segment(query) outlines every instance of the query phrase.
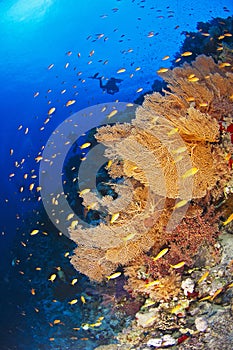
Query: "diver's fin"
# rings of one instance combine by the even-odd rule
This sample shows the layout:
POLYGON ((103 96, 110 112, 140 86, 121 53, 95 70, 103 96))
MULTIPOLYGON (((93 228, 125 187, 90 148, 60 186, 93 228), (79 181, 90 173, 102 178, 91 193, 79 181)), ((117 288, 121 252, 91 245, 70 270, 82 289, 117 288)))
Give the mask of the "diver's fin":
POLYGON ((98 72, 96 73, 92 76, 88 78, 96 79, 100 79, 98 78, 97 77, 99 73, 98 72))

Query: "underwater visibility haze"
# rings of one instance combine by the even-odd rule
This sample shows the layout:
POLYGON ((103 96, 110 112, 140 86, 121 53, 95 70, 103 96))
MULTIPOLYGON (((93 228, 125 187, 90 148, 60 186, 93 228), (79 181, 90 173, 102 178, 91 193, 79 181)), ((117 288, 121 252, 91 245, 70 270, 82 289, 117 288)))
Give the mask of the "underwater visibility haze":
MULTIPOLYGON (((217 240, 220 222, 227 227, 232 224, 232 158, 233 128, 232 124, 233 78, 233 3, 229 0, 163 0, 65 0, 2 0, 0 4, 0 53, 1 158, 0 303, 0 350, 71 349, 105 349, 115 349, 118 342, 121 349, 143 349, 147 346, 179 346, 190 337, 190 332, 179 333, 173 343, 165 337, 155 345, 151 339, 150 328, 156 320, 153 312, 145 319, 145 310, 153 305, 159 307, 160 300, 174 303, 180 296, 183 278, 188 270, 198 268, 196 279, 205 273, 204 266, 218 264, 217 240), (140 310, 137 326, 142 330, 124 337, 124 330, 129 328, 140 310), (202 255, 207 255, 209 260, 204 262, 198 257, 198 248, 204 246, 202 255), (214 212, 223 206, 223 211, 214 212)), ((209 291, 188 288, 184 298, 208 298, 209 291)), ((218 285, 208 299, 231 288, 232 269, 223 285, 218 285)), ((190 302, 182 299, 180 309, 173 303, 168 308, 175 317, 179 317, 190 302)))

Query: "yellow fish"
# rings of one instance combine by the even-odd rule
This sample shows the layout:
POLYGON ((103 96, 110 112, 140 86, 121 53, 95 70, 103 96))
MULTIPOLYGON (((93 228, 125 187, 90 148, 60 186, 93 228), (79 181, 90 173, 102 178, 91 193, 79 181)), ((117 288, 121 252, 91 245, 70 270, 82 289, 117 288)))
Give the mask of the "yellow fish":
POLYGON ((154 322, 158 317, 159 316, 153 316, 149 318, 145 323, 146 325, 154 322))
POLYGON ((69 304, 72 305, 76 304, 78 301, 77 299, 74 299, 70 301, 69 304))
POLYGON ((185 146, 181 147, 178 148, 173 151, 171 151, 175 154, 177 154, 185 152, 187 149, 187 147, 185 146))
POLYGON ((46 117, 46 120, 44 122, 45 126, 50 120, 49 116, 47 119, 46 117))
POLYGON ((118 278, 121 274, 121 272, 117 272, 109 276, 106 276, 106 277, 108 280, 118 278))
POLYGON ((40 161, 44 158, 42 156, 38 156, 35 158, 36 162, 38 162, 40 161))
POLYGON ((97 320, 98 321, 102 321, 104 318, 104 316, 100 316, 97 320))
POLYGON ((172 268, 177 269, 182 268, 185 264, 185 262, 183 261, 181 262, 180 262, 174 265, 170 265, 172 268))
POLYGON ((178 202, 177 202, 174 207, 174 209, 180 208, 184 206, 188 203, 188 200, 182 200, 178 202))
POLYGON ((50 281, 53 282, 54 282, 55 278, 56 280, 57 275, 56 274, 52 274, 49 278, 50 281))
POLYGON ((77 283, 78 279, 76 278, 75 278, 71 281, 71 285, 75 285, 77 283))
POLYGON ((31 231, 30 235, 35 235, 40 231, 37 229, 33 229, 35 230, 31 231))
POLYGON ((74 220, 73 222, 72 220, 70 227, 72 228, 70 229, 75 229, 78 224, 78 220, 74 220))
POLYGON ((112 164, 112 160, 109 160, 106 167, 108 170, 110 168, 112 164))
POLYGON ((117 71, 118 74, 121 73, 125 72, 127 70, 124 68, 122 68, 117 71))
POLYGON ((94 327, 98 327, 102 325, 102 323, 100 322, 95 322, 97 323, 91 324, 88 326, 94 327))
POLYGON ((163 57, 162 60, 166 60, 170 58, 170 57, 171 56, 167 55, 163 57))
POLYGON ((158 74, 167 72, 169 69, 167 68, 161 68, 158 70, 157 71, 158 74))
POLYGON ((227 62, 224 62, 220 64, 219 65, 220 68, 229 67, 231 66, 231 64, 227 62))
POLYGON ((146 288, 153 286, 161 284, 160 283, 160 281, 159 280, 155 280, 151 282, 150 282, 145 285, 146 288))
POLYGON ((112 215, 110 222, 112 224, 118 219, 119 215, 119 213, 116 213, 112 215))
POLYGON ((218 295, 223 291, 223 290, 222 286, 221 288, 217 289, 211 297, 211 299, 209 300, 213 301, 217 296, 218 295))
POLYGON ((193 53, 189 51, 188 51, 185 52, 180 55, 184 57, 191 56, 193 53))
POLYGON ((197 284, 198 284, 205 280, 208 276, 210 272, 208 271, 206 271, 200 278, 197 282, 197 284))
POLYGON ((187 79, 191 82, 195 82, 199 81, 199 78, 194 76, 194 77, 187 79))
POLYGON ((79 195, 81 196, 91 191, 89 190, 91 189, 86 188, 88 189, 85 189, 81 191, 80 191, 79 195))
POLYGON ((52 322, 55 324, 59 324, 61 321, 58 319, 56 319, 52 322))
POLYGON ((116 109, 112 111, 107 115, 107 119, 108 117, 109 119, 118 113, 118 111, 116 109))
POLYGON ((209 295, 202 298, 198 300, 200 301, 203 301, 211 299, 211 296, 209 295))
POLYGON ((224 226, 230 223, 233 219, 233 212, 228 218, 227 220, 223 222, 223 224, 224 226))
POLYGON ((79 147, 81 148, 79 149, 84 149, 90 147, 91 145, 91 143, 89 142, 85 143, 79 147))
POLYGON ((66 220, 68 221, 72 218, 74 217, 74 213, 71 213, 67 216, 66 220))
POLYGON ((169 249, 167 248, 165 248, 157 254, 155 258, 153 258, 153 261, 155 261, 162 257, 163 256, 167 253, 169 249))
POLYGON ((35 184, 33 182, 31 185, 30 183, 29 190, 32 191, 33 189, 35 184))
POLYGON ((146 301, 144 305, 143 304, 142 309, 146 308, 155 304, 155 301, 154 301, 150 299, 146 299, 146 301))
POLYGON ((179 129, 178 128, 174 128, 166 134, 169 136, 171 136, 176 133, 177 133, 179 129))
POLYGON ((51 115, 55 112, 56 108, 54 107, 53 107, 49 109, 48 114, 49 115, 51 115))
POLYGON ((199 170, 198 168, 194 167, 190 169, 185 172, 182 176, 183 180, 184 179, 191 176, 195 175, 199 170))
POLYGON ((142 88, 138 88, 136 91, 136 93, 138 93, 142 91, 144 89, 142 88))
POLYGON ((187 97, 186 100, 188 102, 194 102, 195 100, 195 98, 193 97, 187 97))
POLYGON ((124 240, 122 241, 127 242, 129 240, 131 240, 135 235, 135 233, 131 233, 122 239, 124 240))
POLYGON ((176 314, 180 313, 183 309, 182 305, 180 304, 178 304, 172 308, 171 311, 172 314, 176 314))
POLYGON ((75 102, 76 104, 76 100, 70 100, 66 102, 66 107, 73 105, 75 102))
POLYGON ((87 303, 86 302, 85 298, 82 294, 80 298, 83 304, 87 303))

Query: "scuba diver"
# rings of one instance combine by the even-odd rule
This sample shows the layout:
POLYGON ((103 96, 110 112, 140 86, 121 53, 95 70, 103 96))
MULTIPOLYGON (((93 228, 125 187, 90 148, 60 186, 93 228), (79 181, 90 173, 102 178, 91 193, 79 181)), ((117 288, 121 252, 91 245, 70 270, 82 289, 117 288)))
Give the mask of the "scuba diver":
POLYGON ((117 79, 113 77, 110 78, 105 85, 103 85, 102 80, 102 78, 97 76, 100 73, 97 73, 93 76, 88 78, 97 79, 98 79, 100 83, 100 88, 107 92, 109 94, 113 95, 113 94, 118 92, 119 91, 119 87, 115 84, 117 83, 121 83, 122 81, 122 79, 117 79))

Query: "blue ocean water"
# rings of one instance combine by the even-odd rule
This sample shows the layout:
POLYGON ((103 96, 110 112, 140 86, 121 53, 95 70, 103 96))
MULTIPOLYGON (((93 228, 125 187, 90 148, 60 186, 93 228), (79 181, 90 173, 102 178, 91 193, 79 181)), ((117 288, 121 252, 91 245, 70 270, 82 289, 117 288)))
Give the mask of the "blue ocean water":
MULTIPOLYGON (((96 315, 89 315, 80 301, 75 305, 68 304, 68 300, 79 298, 91 286, 86 278, 78 276, 79 281, 72 290, 62 279, 55 285, 48 281, 48 277, 61 265, 65 280, 72 280, 77 274, 64 256, 66 251, 72 252, 74 244, 65 237, 61 237, 45 215, 42 204, 38 201, 39 193, 35 188, 40 185, 38 181, 39 163, 35 159, 56 127, 75 112, 96 104, 116 101, 125 102, 134 102, 142 92, 150 91, 154 80, 159 78, 156 72, 161 66, 169 67, 174 54, 178 51, 184 38, 183 31, 195 31, 197 22, 209 20, 214 17, 226 17, 233 14, 233 4, 231 0, 214 1, 190 0, 166 0, 162 2, 158 0, 100 0, 96 1, 62 0, 9 0, 0 2, 0 50, 1 54, 0 69, 1 92, 0 97, 1 119, 0 138, 1 189, 0 204, 1 210, 0 237, 1 309, 0 313, 1 325, 1 349, 92 349, 101 343, 98 332, 86 335, 84 331, 76 338, 75 329, 89 317, 94 319, 96 315), (99 79, 90 79, 95 75, 103 78, 103 85, 112 77, 123 80, 117 84, 119 91, 111 94, 101 89, 99 79), (32 242, 29 234, 37 223, 45 227, 47 232, 52 232, 50 236, 45 234, 36 242, 32 242), (65 323, 57 331, 53 323, 55 319, 60 319, 65 323), (47 123, 48 113, 51 108, 55 109, 47 123), (161 61, 165 55, 171 56, 167 61, 161 61), (73 100, 76 102, 67 107, 66 103, 73 100), (91 338, 86 342, 80 338, 91 338), (29 189, 33 182, 35 189, 29 189), (36 289, 36 295, 31 291, 36 289), (53 298, 59 301, 53 303, 53 298)), ((106 345, 109 338, 101 341, 106 345)), ((87 122, 87 132, 90 126, 87 122)))

